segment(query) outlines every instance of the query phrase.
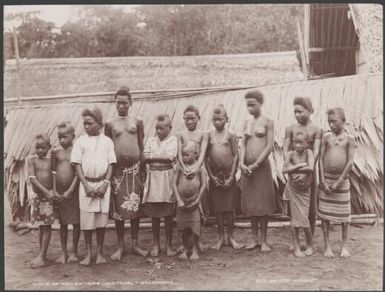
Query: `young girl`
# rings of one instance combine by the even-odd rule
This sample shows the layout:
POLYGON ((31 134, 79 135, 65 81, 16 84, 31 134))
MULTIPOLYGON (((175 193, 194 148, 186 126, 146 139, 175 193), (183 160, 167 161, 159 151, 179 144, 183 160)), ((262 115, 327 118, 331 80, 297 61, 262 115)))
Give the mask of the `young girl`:
POLYGON ((325 245, 324 256, 330 258, 334 257, 329 238, 330 221, 336 222, 342 224, 342 242, 340 256, 349 258, 350 254, 346 246, 347 240, 348 227, 351 220, 350 193, 350 189, 349 174, 353 166, 356 145, 354 136, 347 133, 344 128, 345 116, 343 109, 339 108, 335 108, 328 111, 328 122, 330 126, 331 132, 326 133, 322 139, 320 158, 320 181, 319 204, 318 214, 322 221, 322 227, 325 245))
POLYGON ((142 214, 141 203, 143 191, 142 184, 142 166, 140 162, 143 152, 144 127, 143 122, 140 118, 129 114, 129 110, 132 104, 131 95, 127 87, 122 87, 115 93, 115 103, 117 112, 117 116, 112 120, 105 124, 105 135, 109 137, 113 140, 117 162, 113 170, 112 178, 111 217, 115 220, 115 224, 118 241, 118 247, 115 253, 111 257, 112 260, 121 260, 122 257, 126 250, 124 242, 124 220, 130 220, 131 228, 131 240, 130 252, 142 256, 146 256, 148 252, 140 247, 138 240, 140 218, 142 214))
POLYGON ((102 126, 102 115, 100 110, 96 106, 93 110, 86 109, 82 112, 85 134, 75 141, 71 155, 71 161, 74 165, 81 183, 79 187, 80 226, 84 233, 86 248, 86 257, 79 263, 83 265, 90 265, 92 253, 92 233, 96 228, 97 250, 96 264, 102 264, 107 262, 103 254, 103 245, 105 232, 105 228, 108 223, 108 215, 110 199, 110 180, 112 172, 112 164, 116 163, 113 143, 111 139, 100 133, 102 126))
MULTIPOLYGON (((314 158, 314 165, 312 166, 315 172, 313 178, 313 182, 311 186, 311 192, 309 214, 309 220, 312 233, 314 235, 317 211, 317 201, 316 197, 317 179, 317 170, 315 166, 319 155, 322 132, 320 128, 312 123, 310 117, 314 110, 310 98, 306 97, 296 97, 293 102, 294 108, 294 112, 297 123, 289 126, 285 130, 284 157, 291 150, 293 150, 293 139, 298 132, 305 132, 309 138, 308 145, 309 149, 312 150, 314 158)), ((287 199, 284 194, 283 198, 284 202, 284 208, 286 209, 288 204, 287 199)))
POLYGON ((57 201, 57 207, 59 216, 60 228, 60 237, 62 250, 62 254, 56 262, 59 263, 66 263, 68 259, 69 264, 70 263, 78 261, 78 244, 80 236, 80 220, 78 188, 79 184, 79 180, 76 175, 76 171, 70 162, 70 158, 73 146, 73 141, 75 137, 75 131, 72 125, 68 122, 65 122, 58 125, 58 137, 60 146, 52 150, 52 163, 54 184, 54 189, 61 198, 57 201), (73 228, 73 249, 69 257, 68 255, 67 245, 68 229, 68 224, 72 224, 73 228))
POLYGON ((152 225, 154 240, 154 246, 151 252, 151 256, 158 256, 160 249, 159 234, 160 236, 160 218, 165 217, 166 245, 166 254, 173 257, 176 253, 172 247, 172 240, 173 218, 175 210, 175 197, 173 187, 175 172, 174 168, 176 160, 178 143, 175 136, 170 135, 172 127, 169 115, 160 115, 157 117, 156 130, 156 135, 147 140, 144 150, 144 160, 147 164, 147 176, 144 189, 143 200, 143 210, 146 215, 152 217, 152 225))
POLYGON ((212 122, 215 128, 213 131, 209 132, 208 137, 209 138, 206 160, 206 167, 210 178, 209 189, 209 195, 211 206, 217 218, 219 238, 218 243, 212 247, 218 250, 225 245, 224 230, 224 221, 226 218, 228 237, 227 241, 233 249, 238 249, 243 246, 233 239, 234 216, 236 205, 236 200, 237 190, 235 178, 235 174, 237 169, 239 160, 238 151, 238 138, 224 127, 228 120, 227 112, 222 105, 218 105, 214 110, 212 117, 212 122))
POLYGON ((311 256, 314 252, 312 244, 312 235, 308 218, 310 202, 310 195, 311 189, 314 158, 311 150, 307 148, 307 134, 298 132, 293 141, 294 150, 287 153, 283 169, 283 173, 289 173, 289 180, 285 187, 284 193, 289 198, 291 213, 291 225, 293 237, 294 251, 294 255, 297 257, 311 256), (306 249, 304 253, 300 250, 299 235, 299 228, 304 228, 306 239, 306 249))
POLYGON ((261 235, 261 252, 268 252, 272 250, 268 245, 266 240, 268 219, 267 216, 272 215, 275 210, 275 198, 272 174, 270 164, 268 157, 272 150, 273 145, 274 125, 273 121, 267 116, 262 113, 261 108, 263 101, 263 94, 258 90, 254 90, 249 92, 245 95, 248 111, 253 117, 246 121, 243 130, 240 153, 240 167, 242 171, 241 188, 242 193, 241 202, 241 208, 243 213, 251 217, 253 237, 251 241, 246 247, 246 249, 254 249, 258 244, 258 226, 260 223, 261 235))
POLYGON ((47 252, 51 237, 51 226, 54 222, 55 218, 53 210, 53 201, 59 198, 53 193, 52 168, 52 162, 48 154, 50 147, 50 141, 48 135, 44 134, 36 135, 35 150, 36 154, 32 156, 28 159, 28 177, 32 185, 33 193, 31 210, 32 224, 39 224, 39 243, 40 251, 38 257, 31 262, 31 266, 34 268, 42 267, 46 265, 47 261, 47 252))
POLYGON ((182 259, 187 259, 189 242, 193 243, 192 253, 190 257, 191 260, 199 259, 198 237, 200 236, 200 230, 201 226, 200 219, 199 204, 206 187, 205 177, 200 169, 196 169, 198 152, 196 143, 189 142, 182 148, 182 158, 185 166, 183 169, 179 164, 177 168, 174 184, 174 190, 178 206, 177 209, 177 224, 180 231, 182 231, 183 245, 183 251, 178 257, 182 259), (190 176, 184 172, 186 168, 195 170, 195 176, 190 176))

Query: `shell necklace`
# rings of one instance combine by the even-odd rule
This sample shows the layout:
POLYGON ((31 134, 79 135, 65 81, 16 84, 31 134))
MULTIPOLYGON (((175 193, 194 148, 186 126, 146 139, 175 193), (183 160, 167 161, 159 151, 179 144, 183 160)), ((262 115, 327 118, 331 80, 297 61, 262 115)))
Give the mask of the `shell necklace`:
POLYGON ((196 166, 198 162, 196 161, 191 165, 185 165, 186 170, 188 171, 192 171, 196 166))
POLYGON ((253 135, 257 127, 257 126, 260 122, 262 115, 261 113, 260 116, 257 118, 249 119, 248 123, 247 132, 250 136, 253 135), (253 128, 251 131, 251 125, 253 121, 254 119, 255 121, 255 123, 253 128))
POLYGON ((344 139, 345 137, 345 133, 343 132, 340 137, 336 137, 338 136, 334 133, 333 132, 334 142, 335 145, 339 145, 344 139))
POLYGON ((216 132, 218 131, 214 130, 214 143, 217 145, 222 145, 225 141, 227 134, 227 129, 225 129, 225 131, 224 135, 222 139, 222 142, 218 143, 216 137, 216 132))

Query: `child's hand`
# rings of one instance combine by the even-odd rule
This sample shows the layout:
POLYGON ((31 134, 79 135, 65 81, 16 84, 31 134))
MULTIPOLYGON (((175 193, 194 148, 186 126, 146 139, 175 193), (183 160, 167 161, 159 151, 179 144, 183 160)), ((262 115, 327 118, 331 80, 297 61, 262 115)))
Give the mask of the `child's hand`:
POLYGON ((177 205, 178 207, 179 208, 183 210, 187 207, 185 205, 182 201, 178 201, 177 205))
POLYGON ((212 176, 212 178, 213 182, 216 187, 220 187, 224 185, 222 183, 221 181, 218 177, 214 176, 212 176))
POLYGON ((260 163, 257 163, 257 162, 253 164, 248 166, 248 167, 251 172, 258 168, 260 165, 260 163))
POLYGON ((47 195, 46 196, 47 199, 51 201, 51 200, 55 200, 55 194, 53 190, 49 190, 47 195))
POLYGON ((67 191, 63 193, 62 197, 63 197, 65 201, 70 200, 72 197, 72 192, 67 191))
POLYGON ((107 190, 108 186, 108 184, 107 183, 103 183, 101 186, 96 189, 96 196, 103 198, 107 190))
POLYGON ((252 174, 252 170, 249 170, 251 169, 247 166, 243 164, 241 164, 240 167, 242 172, 246 175, 250 175, 252 174))
POLYGON ((200 202, 199 200, 196 200, 192 202, 186 206, 185 207, 186 210, 191 210, 197 208, 197 206, 198 206, 200 202))
POLYGON ((331 192, 335 192, 340 186, 340 184, 337 180, 334 184, 329 187, 329 189, 331 192))
POLYGON ((91 198, 95 197, 96 193, 95 195, 95 190, 90 186, 87 184, 85 184, 84 187, 85 192, 87 197, 91 197, 91 198))
POLYGON ((230 177, 224 181, 223 186, 226 190, 227 189, 230 188, 234 180, 234 177, 230 176, 232 177, 230 177))
POLYGON ((55 192, 54 194, 54 198, 53 198, 55 202, 59 204, 63 202, 64 201, 65 201, 64 193, 63 195, 59 195, 61 194, 55 192))
POLYGON ((330 195, 331 193, 331 191, 325 182, 320 182, 320 186, 321 190, 323 190, 325 193, 330 195))
POLYGON ((300 163, 295 166, 299 168, 300 168, 308 166, 309 165, 305 162, 301 163, 300 163))

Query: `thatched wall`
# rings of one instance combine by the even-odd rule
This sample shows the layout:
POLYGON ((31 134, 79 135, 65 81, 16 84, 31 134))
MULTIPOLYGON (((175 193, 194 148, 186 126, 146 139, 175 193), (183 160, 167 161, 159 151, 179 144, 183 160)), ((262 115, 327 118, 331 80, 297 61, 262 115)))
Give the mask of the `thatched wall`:
MULTIPOLYGON (((123 85, 129 85, 134 90, 149 89, 189 88, 220 86, 237 86, 255 84, 263 84, 302 80, 303 78, 295 51, 285 52, 248 54, 198 56, 144 57, 77 58, 41 59, 22 60, 20 65, 21 91, 21 96, 39 96, 78 93, 113 91, 123 85)), ((4 86, 5 98, 16 97, 16 68, 14 60, 7 60, 4 72, 4 86)))
MULTIPOLYGON (((275 149, 271 157, 275 181, 280 193, 285 179, 281 172, 283 163, 282 148, 284 137, 284 128, 294 121, 292 101, 295 96, 303 95, 311 97, 315 108, 312 120, 324 129, 328 129, 326 111, 330 107, 341 106, 346 110, 348 130, 356 136, 358 147, 352 177, 352 204, 354 213, 382 213, 383 194, 383 94, 382 75, 359 75, 319 80, 297 82, 272 86, 263 86, 259 88, 265 93, 264 111, 275 120, 275 149)), ((76 136, 82 134, 81 112, 89 103, 62 104, 30 106, 8 109, 6 117, 7 125, 5 132, 5 151, 6 155, 5 164, 8 176, 8 194, 14 213, 23 197, 26 175, 23 161, 27 155, 33 151, 33 137, 40 132, 47 132, 51 137, 52 144, 57 144, 56 125, 63 120, 70 120, 76 127, 76 136)), ((146 138, 154 133, 154 115, 161 113, 168 113, 172 118, 175 133, 183 128, 182 113, 187 104, 194 104, 201 110, 201 117, 200 128, 207 130, 211 128, 210 115, 215 105, 222 102, 229 113, 229 128, 240 135, 243 121, 248 117, 247 111, 243 97, 247 90, 237 90, 217 93, 203 94, 187 97, 162 98, 157 100, 145 99, 135 100, 133 106, 133 113, 141 115, 144 121, 146 138)), ((105 118, 109 119, 115 115, 115 107, 111 96, 96 104, 102 109, 105 118)))

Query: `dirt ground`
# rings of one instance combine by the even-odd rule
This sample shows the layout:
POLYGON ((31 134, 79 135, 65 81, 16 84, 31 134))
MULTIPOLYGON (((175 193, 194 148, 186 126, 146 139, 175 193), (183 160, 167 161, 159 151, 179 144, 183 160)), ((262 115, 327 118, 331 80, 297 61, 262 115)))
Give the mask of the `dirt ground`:
MULTIPOLYGON (((39 269, 29 268, 29 262, 37 255, 38 239, 36 234, 29 233, 22 236, 5 227, 5 289, 72 290, 124 290, 325 290, 382 290, 383 266, 383 225, 373 226, 363 225, 350 227, 350 250, 353 256, 348 259, 339 258, 338 253, 340 241, 340 227, 336 226, 331 235, 333 249, 337 256, 333 259, 327 259, 322 256, 323 243, 321 228, 317 227, 315 238, 317 252, 314 256, 298 259, 288 252, 288 244, 291 238, 289 227, 268 229, 269 241, 273 248, 271 253, 262 255, 258 249, 250 251, 243 250, 235 251, 228 246, 219 251, 209 250, 202 253, 199 261, 181 261, 175 257, 169 258, 163 254, 158 258, 158 262, 132 255, 126 255, 120 263, 110 262, 99 266, 83 267, 77 264, 55 264, 53 260, 60 255, 59 231, 53 231, 48 255, 50 262, 47 267, 39 269)), ((216 230, 214 226, 207 226, 202 229, 202 238, 204 243, 213 244, 216 239, 216 230)), ((106 232, 105 255, 111 255, 114 250, 116 238, 114 229, 106 232)), ((150 228, 139 231, 141 242, 147 249, 152 246, 152 236, 150 228)), ((250 229, 236 229, 235 236, 244 243, 250 238, 250 229)), ((80 241, 79 253, 82 257, 85 251, 83 235, 80 241)), ((180 237, 174 231, 174 247, 180 246, 180 237)), ((161 234, 164 243, 164 229, 161 234)), ((126 233, 128 238, 129 229, 126 233)))

